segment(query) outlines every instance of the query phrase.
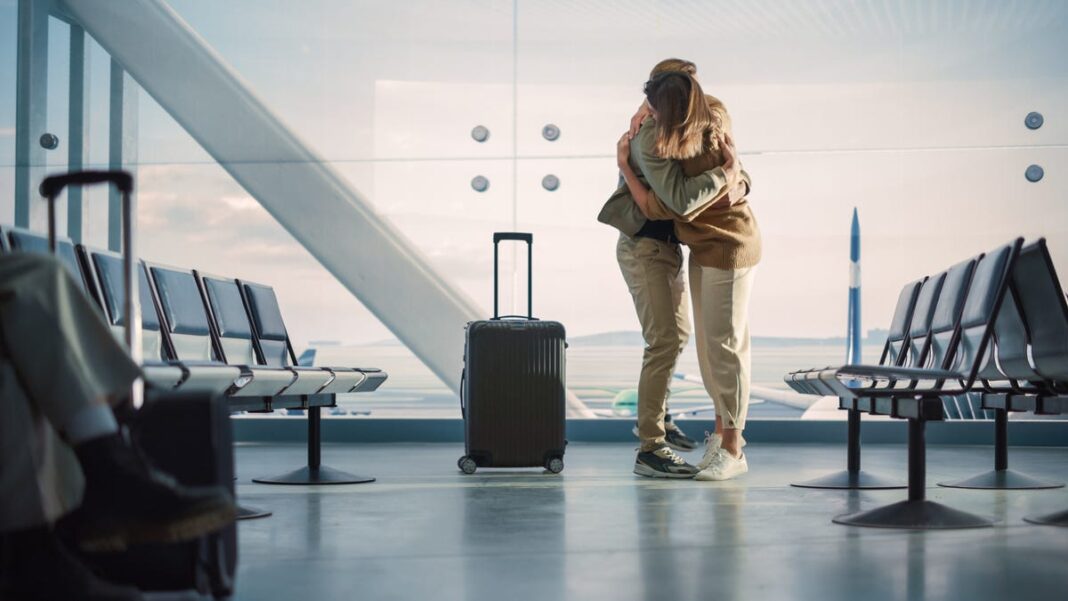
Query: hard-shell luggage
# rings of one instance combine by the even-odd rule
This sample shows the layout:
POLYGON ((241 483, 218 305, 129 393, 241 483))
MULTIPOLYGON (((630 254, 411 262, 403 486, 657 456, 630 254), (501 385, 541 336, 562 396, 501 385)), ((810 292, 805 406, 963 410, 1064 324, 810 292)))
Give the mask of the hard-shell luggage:
MULTIPOLYGON (((224 486, 234 494, 234 471, 232 433, 229 410, 224 400, 205 394, 168 394, 155 398, 148 392, 145 404, 127 423, 134 441, 156 467, 188 486, 224 486)), ((89 554, 86 559, 96 571, 110 581, 130 584, 146 591, 170 591, 193 590, 219 598, 232 596, 237 562, 237 526, 232 523, 225 528, 186 542, 135 545, 121 552, 89 554)))
POLYGON ((458 460, 458 467, 467 474, 474 473, 478 467, 543 467, 553 473, 562 471, 565 446, 565 414, 566 334, 564 326, 558 322, 537 320, 532 316, 532 235, 528 233, 494 233, 494 318, 467 323, 461 396, 465 433, 465 455, 458 460), (500 316, 498 304, 498 249, 501 240, 525 241, 528 246, 528 310, 526 316, 500 316))
MULTIPOLYGON (((154 466, 190 486, 224 486, 233 494, 233 443, 228 409, 222 400, 208 395, 172 394, 149 395, 147 402, 139 380, 133 385, 130 397, 132 410, 124 424, 128 426, 132 437, 154 466)), ((130 584, 146 591, 194 590, 220 598, 232 595, 237 559, 236 525, 231 524, 223 529, 183 543, 137 545, 119 553, 84 553, 83 558, 98 573, 113 582, 130 584)), ((104 183, 114 185, 122 194, 122 244, 123 248, 125 339, 131 358, 141 364, 141 314, 138 295, 131 293, 138 288, 136 249, 132 221, 135 211, 132 176, 124 171, 81 171, 44 178, 39 190, 49 203, 48 218, 50 249, 56 251, 55 200, 65 188, 104 183)))

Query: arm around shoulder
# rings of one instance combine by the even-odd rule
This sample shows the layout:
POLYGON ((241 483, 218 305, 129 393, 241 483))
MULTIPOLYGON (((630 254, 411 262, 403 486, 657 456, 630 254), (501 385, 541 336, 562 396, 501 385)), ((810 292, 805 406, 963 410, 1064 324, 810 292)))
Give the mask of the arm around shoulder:
POLYGON ((655 126, 650 122, 646 122, 637 135, 631 149, 631 158, 638 167, 655 194, 665 206, 677 215, 684 216, 695 212, 727 191, 729 183, 727 175, 721 167, 706 171, 694 177, 686 177, 678 161, 661 158, 655 154, 655 126))

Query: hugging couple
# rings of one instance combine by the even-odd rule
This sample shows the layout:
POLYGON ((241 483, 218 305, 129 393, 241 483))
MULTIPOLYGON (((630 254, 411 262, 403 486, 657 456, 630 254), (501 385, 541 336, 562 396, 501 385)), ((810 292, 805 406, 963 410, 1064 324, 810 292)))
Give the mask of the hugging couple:
POLYGON ((716 481, 734 478, 748 472, 743 436, 750 391, 750 340, 748 308, 755 267, 761 256, 760 232, 747 198, 751 183, 736 156, 729 117, 721 101, 704 93, 697 80, 695 64, 679 59, 666 59, 655 66, 645 86, 645 101, 632 119, 631 128, 618 141, 617 160, 621 173, 621 185, 606 203, 597 219, 620 230, 616 258, 634 301, 646 345, 638 387, 637 432, 641 442, 633 473, 658 478, 691 478, 716 481), (691 330, 681 247, 689 247, 688 276, 698 359, 703 383, 715 406, 716 430, 706 435, 704 456, 696 466, 687 463, 672 449, 691 450, 697 447, 667 416, 667 398, 677 359, 688 342, 691 330))

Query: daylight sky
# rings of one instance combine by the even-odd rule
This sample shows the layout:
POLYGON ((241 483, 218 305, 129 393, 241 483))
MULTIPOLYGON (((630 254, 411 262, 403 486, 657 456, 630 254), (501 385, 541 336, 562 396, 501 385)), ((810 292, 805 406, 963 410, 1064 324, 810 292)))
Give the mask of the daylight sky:
MULTIPOLYGON (((832 336, 844 333, 850 215, 858 206, 863 229, 864 328, 885 327, 899 288, 908 281, 1019 235, 1048 235, 1056 262, 1068 266, 1068 210, 1064 172, 1068 167, 1068 77, 1067 4, 1051 1, 800 3, 784 0, 721 2, 478 1, 393 3, 332 1, 172 0, 172 6, 237 71, 272 110, 422 250, 438 270, 484 308, 491 306, 491 232, 516 228, 535 232, 535 305, 539 316, 563 321, 572 335, 638 328, 614 255, 615 234, 594 219, 616 182, 613 147, 637 104, 649 68, 662 57, 681 56, 696 61, 705 90, 723 99, 733 115, 737 143, 754 183, 751 201, 764 235, 765 251, 751 306, 754 334, 780 336, 832 336), (1035 132, 1022 126, 1025 114, 1042 111, 1047 123, 1035 132), (1022 175, 1030 163, 1044 166, 1046 178, 1031 184, 1022 175), (490 140, 480 145, 468 135, 476 124, 490 129, 490 140), (560 127, 559 141, 545 141, 540 130, 548 122, 560 127), (470 180, 480 174, 491 182, 485 193, 472 191, 470 180), (540 187, 548 173, 562 182, 554 193, 540 187)), ((300 345, 310 340, 374 341, 391 334, 324 270, 144 92, 139 101, 138 167, 144 257, 270 283, 278 290, 291 332, 300 345)), ((0 223, 13 220, 15 1, 0 2, 0 223)), ((91 62, 91 162, 106 158, 107 57, 97 46, 91 62)), ((49 123, 65 140, 65 24, 52 28, 49 123)), ((103 245, 106 215, 96 204, 87 210, 87 240, 103 245)), ((315 212, 315 198, 294 198, 299 202, 315 212)), ((58 154, 49 163, 62 169, 58 154)))

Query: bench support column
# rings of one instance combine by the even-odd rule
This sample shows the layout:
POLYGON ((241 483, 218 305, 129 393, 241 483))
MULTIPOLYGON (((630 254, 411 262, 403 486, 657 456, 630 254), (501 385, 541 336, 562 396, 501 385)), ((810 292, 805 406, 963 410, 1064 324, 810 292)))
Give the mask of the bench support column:
POLYGON ((1008 409, 994 409, 995 414, 994 425, 995 434, 994 457, 995 466, 993 470, 960 480, 948 482, 940 482, 939 486, 952 488, 979 489, 1019 490, 1028 489, 1050 489, 1063 487, 1064 483, 1038 479, 1023 473, 1016 472, 1008 469, 1008 409))
POLYGON ((861 444, 861 412, 855 408, 846 410, 848 414, 847 431, 847 470, 834 473, 808 481, 790 484, 795 487, 827 489, 893 489, 906 487, 900 482, 860 470, 861 444))
POLYGON ((254 482, 265 484, 307 485, 348 484, 354 484, 374 482, 375 477, 359 476, 321 465, 321 407, 315 406, 307 408, 308 430, 308 463, 305 467, 274 477, 253 479, 254 482))
POLYGON ((835 517, 833 522, 845 525, 902 529, 955 529, 993 526, 992 522, 979 516, 957 510, 925 499, 926 452, 925 433, 926 420, 921 417, 908 419, 908 469, 909 475, 908 500, 895 503, 863 512, 835 517))

